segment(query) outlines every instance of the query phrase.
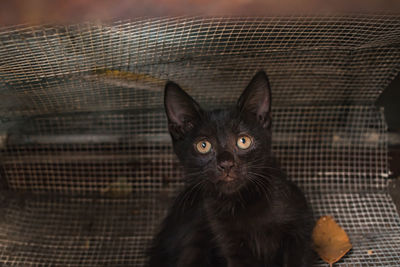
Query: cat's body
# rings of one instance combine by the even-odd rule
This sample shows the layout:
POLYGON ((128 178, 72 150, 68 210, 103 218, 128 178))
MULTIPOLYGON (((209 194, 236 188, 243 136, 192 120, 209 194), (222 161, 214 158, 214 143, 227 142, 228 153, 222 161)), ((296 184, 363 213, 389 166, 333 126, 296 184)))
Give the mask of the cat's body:
POLYGON ((229 267, 250 266, 261 267, 296 266, 303 267, 310 266, 310 239, 312 223, 312 216, 301 191, 292 183, 286 180, 285 174, 279 167, 271 151, 271 143, 270 94, 268 81, 264 72, 259 72, 253 79, 240 98, 236 108, 229 110, 203 111, 198 104, 179 88, 176 84, 168 83, 166 87, 165 105, 175 152, 186 170, 186 187, 177 197, 157 236, 154 241, 149 262, 149 267, 209 267, 229 267))

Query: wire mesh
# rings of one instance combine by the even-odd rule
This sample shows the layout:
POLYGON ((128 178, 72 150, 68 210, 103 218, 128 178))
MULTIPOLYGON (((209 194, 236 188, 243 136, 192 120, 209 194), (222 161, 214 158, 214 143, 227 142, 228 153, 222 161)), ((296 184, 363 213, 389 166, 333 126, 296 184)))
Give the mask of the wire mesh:
MULTIPOLYGON (((2 204, 0 208, 3 215, 0 225, 2 230, 0 234, 0 261, 7 266, 65 265, 106 266, 124 265, 129 266, 144 266, 146 258, 146 250, 161 218, 165 215, 168 197, 155 194, 139 195, 123 199, 43 196, 13 193, 8 195, 2 195, 2 204)), ((400 221, 390 197, 383 193, 358 194, 354 193, 338 193, 334 194, 307 194, 308 198, 313 207, 316 216, 331 214, 348 233, 354 248, 337 266, 398 266, 400 254, 400 221)), ((327 266, 320 261, 314 266, 327 266)))
MULTIPOLYGON (((172 150, 163 112, 106 114, 73 114, 54 117, 31 119, 20 124, 23 128, 17 127, 10 130, 7 149, 3 151, 4 157, 3 164, 10 189, 40 192, 81 193, 91 193, 102 192, 114 184, 121 182, 130 187, 136 192, 145 192, 172 191, 181 184, 182 173, 172 150)), ((290 177, 306 191, 329 192, 351 192, 384 190, 387 179, 385 127, 380 113, 375 108, 359 106, 302 107, 278 107, 273 109, 274 123, 274 139, 273 148, 290 177)))
MULTIPOLYGON (((355 248, 337 266, 398 266, 400 262, 400 219, 386 190, 388 174, 386 128, 381 110, 374 108, 374 100, 400 70, 400 20, 398 16, 384 15, 364 16, 237 18, 172 18, 129 21, 109 25, 95 24, 60 26, 31 26, 0 29, 0 180, 8 190, 0 192, 0 262, 6 266, 71 265, 114 266, 119 265, 144 266, 145 251, 158 224, 166 212, 169 201, 182 185, 182 172, 172 151, 162 108, 163 85, 167 79, 176 81, 206 108, 232 105, 255 72, 263 67, 268 73, 273 88, 274 150, 288 174, 305 192, 317 216, 331 214, 348 232, 355 248)), ((315 266, 324 266, 321 261, 315 266)))
POLYGON ((194 95, 212 106, 231 103, 233 94, 242 90, 255 69, 263 68, 267 70, 272 82, 275 106, 296 104, 315 105, 353 103, 371 103, 399 70, 397 58, 400 52, 398 46, 400 33, 398 16, 348 17, 337 17, 246 19, 190 18, 138 21, 108 25, 78 25, 59 27, 28 27, 20 29, 6 28, 0 34, 0 55, 4 103, 1 110, 4 116, 49 114, 76 111, 93 111, 159 108, 162 85, 166 79, 173 79, 194 95))

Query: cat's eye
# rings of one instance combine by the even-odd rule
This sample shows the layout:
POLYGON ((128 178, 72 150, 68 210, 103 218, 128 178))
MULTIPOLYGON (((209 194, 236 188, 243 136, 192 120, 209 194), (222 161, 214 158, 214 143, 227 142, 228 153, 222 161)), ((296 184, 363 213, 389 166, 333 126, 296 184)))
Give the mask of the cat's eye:
POLYGON ((202 140, 198 142, 197 141, 196 147, 197 151, 202 154, 206 154, 206 153, 210 152, 211 148, 212 147, 210 142, 206 140, 202 140))
POLYGON ((249 136, 245 135, 240 135, 237 141, 237 146, 241 149, 247 149, 251 146, 252 142, 252 140, 249 136))

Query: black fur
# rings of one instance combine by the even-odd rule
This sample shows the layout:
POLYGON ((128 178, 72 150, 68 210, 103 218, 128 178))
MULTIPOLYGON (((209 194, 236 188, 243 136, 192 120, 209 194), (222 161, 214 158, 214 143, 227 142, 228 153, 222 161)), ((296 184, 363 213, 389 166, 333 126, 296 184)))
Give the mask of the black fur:
POLYGON ((301 190, 291 182, 287 180, 285 174, 279 167, 271 151, 271 97, 268 79, 264 72, 260 71, 254 77, 239 99, 237 106, 229 110, 216 110, 208 112, 201 109, 199 105, 175 83, 168 82, 165 89, 165 106, 174 149, 186 172, 186 188, 178 195, 153 243, 150 253, 149 267, 205 267, 210 266, 244 267, 289 266, 310 267, 312 216, 301 190), (211 151, 206 154, 199 153, 194 145, 205 138, 213 145, 211 151), (247 149, 243 150, 238 147, 237 140, 242 133, 251 137, 252 145, 247 149))

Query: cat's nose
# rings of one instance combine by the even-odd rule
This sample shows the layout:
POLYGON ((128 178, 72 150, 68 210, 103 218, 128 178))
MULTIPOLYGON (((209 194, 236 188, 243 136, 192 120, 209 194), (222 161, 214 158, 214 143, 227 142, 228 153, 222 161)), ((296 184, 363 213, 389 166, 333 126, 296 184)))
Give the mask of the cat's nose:
POLYGON ((217 156, 218 168, 222 171, 224 171, 228 173, 234 165, 234 157, 231 152, 225 151, 223 152, 217 156))

